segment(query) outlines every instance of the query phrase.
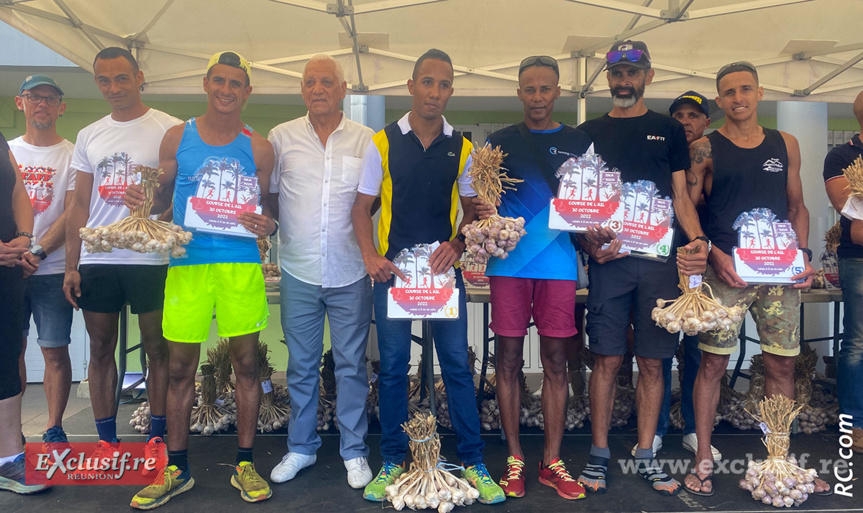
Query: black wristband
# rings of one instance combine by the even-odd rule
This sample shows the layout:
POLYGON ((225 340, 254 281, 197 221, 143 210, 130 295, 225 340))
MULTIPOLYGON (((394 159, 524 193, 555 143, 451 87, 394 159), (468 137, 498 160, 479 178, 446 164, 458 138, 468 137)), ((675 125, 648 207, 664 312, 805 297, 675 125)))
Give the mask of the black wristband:
POLYGON ((275 225, 275 229, 274 230, 269 236, 269 237, 273 237, 277 235, 278 232, 280 227, 278 221, 274 219, 273 220, 275 225))
POLYGON ((464 234, 460 233, 454 238, 459 241, 466 245, 466 237, 464 234))
POLYGON ((801 251, 807 255, 810 263, 813 261, 813 253, 811 249, 807 248, 797 248, 801 251))

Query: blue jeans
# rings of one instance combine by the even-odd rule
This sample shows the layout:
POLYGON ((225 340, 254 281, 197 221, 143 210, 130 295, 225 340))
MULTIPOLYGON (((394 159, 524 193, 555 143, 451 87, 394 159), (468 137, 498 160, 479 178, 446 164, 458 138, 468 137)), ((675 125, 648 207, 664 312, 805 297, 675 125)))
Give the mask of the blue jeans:
POLYGON ((849 258, 839 258, 839 279, 843 294, 844 309, 843 326, 844 333, 838 357, 838 396, 841 414, 851 415, 853 428, 863 428, 863 259, 849 258))
MULTIPOLYGON (((684 355, 684 368, 681 389, 681 408, 684 421, 683 434, 695 433, 695 420, 693 402, 693 388, 700 364, 701 356, 701 351, 698 347, 698 336, 683 336, 684 355)), ((672 357, 663 360, 663 375, 665 387, 663 400, 655 435, 663 437, 667 434, 670 420, 670 409, 672 382, 672 357)))
POLYGON ((336 415, 339 421, 340 455, 345 460, 368 456, 369 449, 365 442, 368 429, 366 402, 368 394, 368 379, 365 361, 367 342, 372 311, 372 292, 370 278, 366 276, 354 283, 343 287, 327 288, 302 282, 283 269, 280 283, 282 326, 288 348, 287 382, 292 406, 288 435, 289 451, 312 456, 321 445, 321 439, 317 432, 317 413, 319 398, 319 369, 322 356, 325 314, 329 321, 331 344, 335 366, 337 392, 336 415))
MULTIPOLYGON (((408 374, 410 366, 411 334, 411 321, 387 319, 387 301, 388 291, 393 282, 392 278, 389 282, 374 284, 374 310, 381 364, 379 379, 379 404, 382 433, 381 444, 381 455, 384 462, 400 464, 405 460, 408 449, 408 438, 400 426, 408 420, 408 374)), ((468 360, 467 319, 466 296, 461 272, 456 270, 456 284, 460 292, 459 303, 460 315, 457 320, 431 321, 437 355, 447 393, 447 402, 454 431, 456 435, 458 456, 465 466, 482 463, 484 443, 481 439, 479 419, 476 405, 474 384, 468 360)))

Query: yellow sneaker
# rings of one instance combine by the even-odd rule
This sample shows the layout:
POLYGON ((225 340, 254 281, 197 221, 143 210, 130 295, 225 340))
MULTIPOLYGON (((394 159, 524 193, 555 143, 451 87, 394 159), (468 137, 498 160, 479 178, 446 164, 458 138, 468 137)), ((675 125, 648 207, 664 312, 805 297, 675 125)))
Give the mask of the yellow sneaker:
POLYGON ((241 492, 241 497, 248 502, 256 502, 268 499, 272 496, 272 491, 270 487, 267 483, 256 471, 253 463, 245 461, 236 466, 231 479, 231 484, 241 492))
POLYGON ((194 486, 194 480, 190 475, 188 470, 180 470, 176 465, 172 465, 165 468, 163 475, 156 478, 156 481, 136 494, 129 505, 134 509, 147 510, 158 507, 167 502, 173 497, 189 490, 194 486))

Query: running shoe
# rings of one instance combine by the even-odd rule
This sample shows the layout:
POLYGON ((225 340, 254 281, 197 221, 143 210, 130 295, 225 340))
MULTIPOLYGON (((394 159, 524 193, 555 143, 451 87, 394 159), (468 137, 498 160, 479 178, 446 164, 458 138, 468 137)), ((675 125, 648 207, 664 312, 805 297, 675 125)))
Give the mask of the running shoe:
POLYGON ((405 472, 405 468, 400 465, 384 462, 377 476, 365 487, 363 496, 367 500, 377 502, 382 502, 386 497, 386 487, 394 483, 397 478, 405 472))
POLYGON ((41 491, 49 487, 49 485, 27 485, 25 481, 25 456, 23 452, 13 460, 0 466, 0 490, 6 490, 21 494, 29 494, 41 491))
POLYGON ((173 497, 189 490, 194 486, 195 481, 190 475, 188 469, 184 470, 179 469, 176 465, 170 465, 164 469, 163 475, 156 478, 155 482, 143 489, 134 496, 130 504, 132 508, 143 510, 153 509, 166 503, 173 497))
POLYGON ((545 485, 555 488, 561 497, 572 500, 585 498, 585 488, 573 479, 565 467, 563 462, 560 458, 556 458, 549 465, 545 467, 540 462, 539 475, 539 482, 545 485))
POLYGON ((462 476, 478 490, 480 495, 477 500, 481 503, 486 504, 495 504, 505 501, 506 497, 500 486, 492 480, 485 465, 481 463, 466 468, 462 472, 462 476))
POLYGON ((500 481, 500 485, 502 489, 507 497, 523 497, 525 494, 525 484, 524 469, 525 463, 522 458, 513 455, 508 457, 507 462, 507 467, 505 476, 500 481))
POLYGON ((269 485, 256 471, 253 463, 246 461, 242 461, 236 466, 231 479, 231 484, 241 492, 241 497, 247 502, 257 502, 269 499, 272 495, 272 491, 269 485))

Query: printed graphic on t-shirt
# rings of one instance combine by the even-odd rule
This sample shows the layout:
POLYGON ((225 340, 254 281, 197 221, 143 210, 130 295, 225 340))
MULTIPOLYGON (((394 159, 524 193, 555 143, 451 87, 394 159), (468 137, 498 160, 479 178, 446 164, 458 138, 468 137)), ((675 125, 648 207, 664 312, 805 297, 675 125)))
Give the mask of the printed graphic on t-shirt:
POLYGON ((777 172, 783 172, 783 165, 782 161, 778 158, 771 158, 764 162, 763 167, 763 171, 776 173, 777 172))
POLYGON ((55 169, 45 166, 19 166, 20 168, 24 185, 29 197, 33 208, 34 216, 38 216, 48 209, 53 202, 54 192, 54 187, 53 180, 57 172, 55 169))
POLYGON ((241 212, 253 212, 260 213, 261 209, 259 205, 260 190, 256 176, 243 175, 244 169, 239 160, 232 158, 208 157, 196 173, 195 178, 198 182, 195 195, 188 198, 184 223, 187 228, 220 233, 227 233, 249 237, 256 237, 239 223, 238 217, 241 212))
POLYGON ((99 184, 98 189, 100 197, 108 204, 112 206, 123 206, 126 189, 128 185, 137 183, 138 176, 136 170, 139 164, 134 163, 126 152, 119 152, 112 155, 103 157, 96 166, 99 178, 99 184))
POLYGON ((790 222, 780 222, 769 208, 758 208, 740 214, 732 226, 738 233, 738 245, 734 249, 735 270, 744 281, 758 283, 793 283, 790 277, 803 271, 805 267, 798 245, 797 237, 790 222))

